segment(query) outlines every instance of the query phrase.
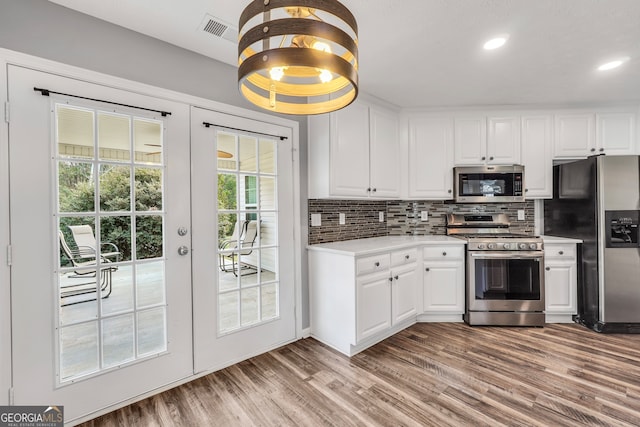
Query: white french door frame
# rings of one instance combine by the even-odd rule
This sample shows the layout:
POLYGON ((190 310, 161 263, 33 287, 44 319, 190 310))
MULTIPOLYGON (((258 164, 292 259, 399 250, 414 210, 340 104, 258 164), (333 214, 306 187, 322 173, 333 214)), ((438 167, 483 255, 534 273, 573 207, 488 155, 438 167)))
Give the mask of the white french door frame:
MULTIPOLYGON (((295 121, 218 102, 93 71, 2 48, 0 48, 0 115, 0 405, 11 404, 12 398, 11 298, 10 247, 11 243, 9 205, 9 127, 5 117, 7 97, 7 66, 14 65, 131 92, 137 94, 150 96, 235 116, 291 128, 294 158, 293 167, 294 251, 295 321, 296 338, 303 338, 302 317, 302 229, 300 189, 299 124, 295 121)), ((109 407, 98 410, 88 416, 75 420, 74 424, 88 420, 208 374, 212 371, 207 371, 196 374, 176 382, 122 401, 109 407)))
POLYGON ((7 105, 5 103, 8 98, 7 89, 7 65, 3 62, 0 67, 0 106, 0 197, 0 234, 0 280, 0 405, 6 405, 10 403, 11 375, 11 346, 6 344, 11 344, 10 273, 10 253, 9 249, 10 237, 9 194, 9 171, 8 124, 5 118, 7 105))

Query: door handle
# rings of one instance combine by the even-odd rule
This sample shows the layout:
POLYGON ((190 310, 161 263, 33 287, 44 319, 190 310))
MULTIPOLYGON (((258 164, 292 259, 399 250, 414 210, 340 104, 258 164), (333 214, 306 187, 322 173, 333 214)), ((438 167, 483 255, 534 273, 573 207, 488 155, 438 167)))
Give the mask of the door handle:
POLYGON ((189 249, 188 247, 183 245, 178 248, 178 253, 180 256, 184 256, 188 254, 189 253, 189 249))
POLYGON ((185 227, 179 227, 177 230, 178 235, 180 236, 184 236, 188 234, 188 229, 185 227))

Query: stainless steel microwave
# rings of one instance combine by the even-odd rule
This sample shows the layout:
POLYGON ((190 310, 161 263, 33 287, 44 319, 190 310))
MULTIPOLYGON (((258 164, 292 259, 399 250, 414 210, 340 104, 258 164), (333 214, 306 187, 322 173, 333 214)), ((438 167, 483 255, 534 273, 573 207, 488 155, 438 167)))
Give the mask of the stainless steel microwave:
POLYGON ((500 165, 496 166, 486 166, 454 167, 454 181, 455 201, 462 203, 487 203, 510 202, 524 202, 524 166, 520 165, 500 165))

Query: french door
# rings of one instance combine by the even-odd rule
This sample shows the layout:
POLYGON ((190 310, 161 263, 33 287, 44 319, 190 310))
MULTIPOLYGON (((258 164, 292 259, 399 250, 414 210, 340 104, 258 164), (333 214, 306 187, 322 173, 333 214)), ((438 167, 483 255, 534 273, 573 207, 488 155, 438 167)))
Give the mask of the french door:
POLYGON ((192 112, 192 193, 193 251, 195 372, 214 370, 273 348, 295 339, 294 245, 292 129, 193 107, 192 112))
POLYGON ((10 112, 10 175, 13 395, 15 405, 65 405, 65 421, 70 421, 193 375, 193 355, 191 307, 190 174, 188 106, 10 65, 8 71, 10 112), (44 96, 33 88, 48 89, 44 96))

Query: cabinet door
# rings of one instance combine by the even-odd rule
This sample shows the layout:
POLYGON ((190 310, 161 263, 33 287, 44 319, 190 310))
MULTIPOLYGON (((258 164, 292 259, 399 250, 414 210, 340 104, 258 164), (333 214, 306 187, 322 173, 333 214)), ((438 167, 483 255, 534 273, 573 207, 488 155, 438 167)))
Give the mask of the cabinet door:
POLYGON ((343 196, 368 197, 369 179, 369 111, 368 106, 355 102, 349 106, 331 114, 330 179, 330 192, 332 196, 343 196))
POLYGON ((391 277, 389 271, 362 277, 356 280, 356 287, 357 311, 356 316, 357 328, 356 326, 357 341, 359 342, 368 337, 383 331, 391 327, 391 277))
POLYGON ((425 262, 423 276, 423 302, 424 312, 435 312, 464 313, 464 270, 462 262, 425 262))
POLYGON ((597 132, 596 143, 599 151, 609 155, 618 155, 635 154, 636 150, 635 143, 635 114, 631 113, 603 113, 597 115, 596 121, 597 132))
POLYGON ((551 313, 573 314, 577 313, 576 288, 576 267, 575 263, 564 263, 562 264, 548 263, 545 269, 545 290, 546 312, 551 313))
POLYGON ((488 120, 489 129, 488 129, 487 152, 487 164, 504 164, 511 165, 520 163, 520 154, 521 150, 520 137, 520 123, 518 117, 490 117, 488 120))
POLYGON ((409 197, 418 197, 430 199, 452 199, 454 158, 453 139, 453 121, 449 118, 438 118, 422 117, 409 120, 409 197))
POLYGON ((399 197, 400 193, 400 157, 398 117, 395 112, 377 107, 370 107, 370 185, 371 191, 370 195, 374 197, 399 197))
POLYGON ((522 139, 521 143, 522 160, 525 167, 525 198, 551 198, 553 190, 553 174, 551 128, 551 116, 522 116, 522 139))
POLYGON ((417 313, 417 277, 416 264, 412 264, 401 268, 394 269, 392 272, 393 283, 392 281, 392 324, 396 324, 412 317, 415 317, 417 313))
POLYGON ((555 126, 555 134, 554 157, 559 158, 580 158, 596 153, 594 138, 594 114, 564 114, 562 115, 556 115, 555 126))
POLYGON ((486 119, 483 117, 460 117, 454 119, 454 156, 456 165, 483 165, 486 160, 486 119))

